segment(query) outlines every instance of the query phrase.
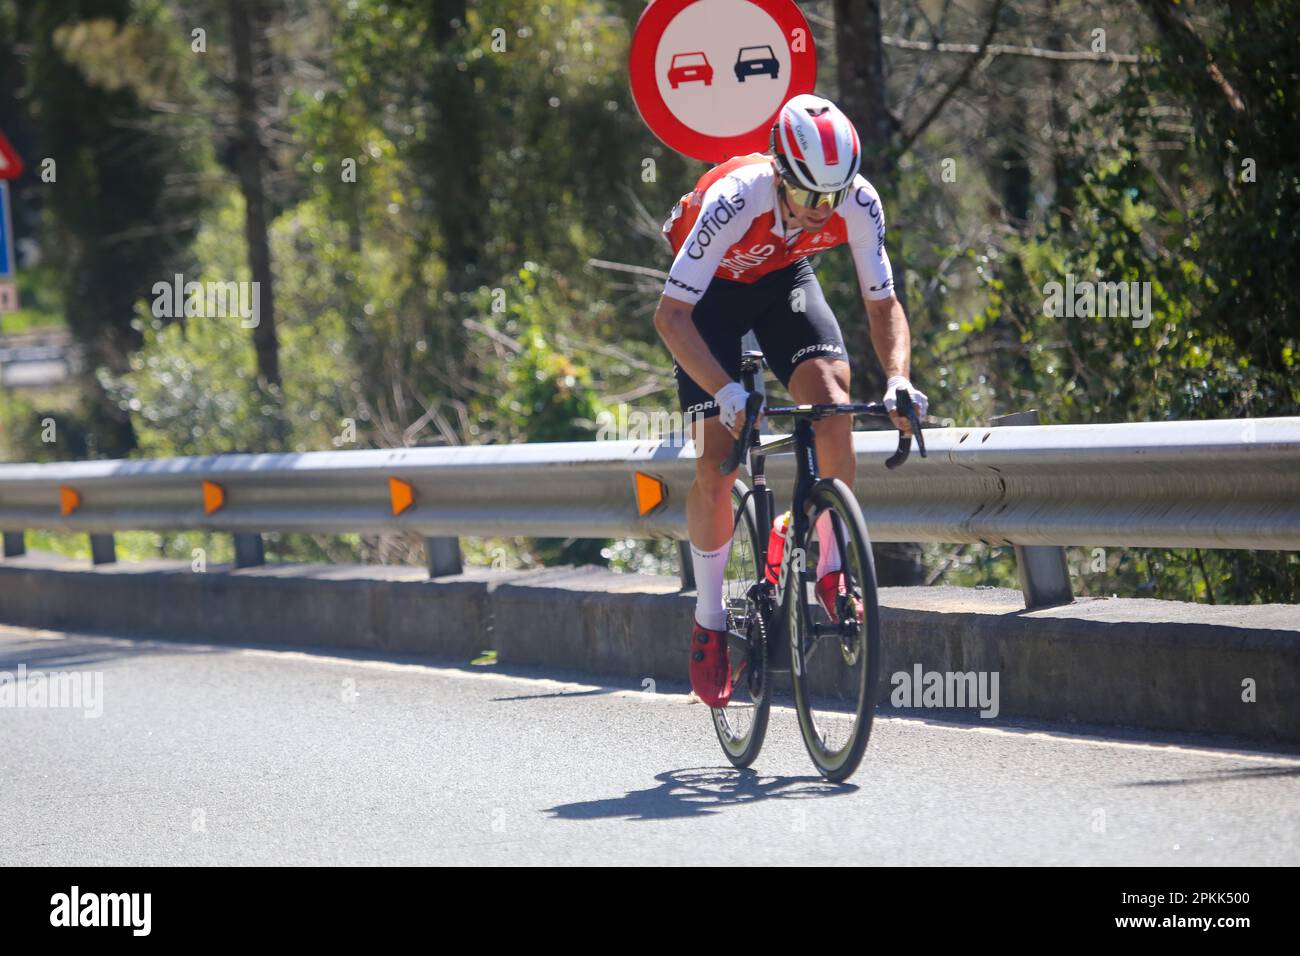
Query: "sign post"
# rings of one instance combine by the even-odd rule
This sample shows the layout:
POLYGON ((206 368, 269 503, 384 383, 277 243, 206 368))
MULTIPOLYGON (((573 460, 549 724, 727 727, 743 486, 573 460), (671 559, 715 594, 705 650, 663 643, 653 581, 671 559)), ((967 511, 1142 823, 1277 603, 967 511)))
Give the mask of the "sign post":
POLYGON ((769 132, 782 105, 795 95, 813 92, 816 80, 816 51, 806 19, 793 0, 652 0, 636 23, 629 56, 629 78, 633 96, 643 120, 664 144, 688 156, 711 163, 767 149, 769 132))
POLYGON ((16 283, 8 184, 0 179, 0 313, 15 311, 19 308, 18 294, 16 283))

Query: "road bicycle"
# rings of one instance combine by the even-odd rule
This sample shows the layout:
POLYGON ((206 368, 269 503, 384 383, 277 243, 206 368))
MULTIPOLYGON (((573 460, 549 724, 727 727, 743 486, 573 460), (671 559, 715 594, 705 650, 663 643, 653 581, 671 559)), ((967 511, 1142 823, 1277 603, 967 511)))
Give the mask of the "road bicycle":
MULTIPOLYGON (((746 768, 758 755, 766 733, 775 680, 790 675, 802 737, 814 765, 828 781, 845 781, 860 764, 871 732, 881 657, 877 588, 868 532, 854 492, 839 479, 820 477, 812 422, 835 414, 889 418, 884 403, 765 406, 754 385, 763 365, 761 352, 746 351, 742 360, 742 382, 749 395, 741 434, 720 471, 729 475, 746 456, 754 489, 737 480, 732 495, 734 520, 731 552, 724 584, 734 694, 726 707, 711 709, 721 747, 733 765, 746 768), (765 476, 765 458, 775 454, 795 454, 797 475, 779 560, 768 554, 774 499, 765 476), (814 592, 824 535, 834 539, 845 579, 845 592, 835 598, 834 619, 821 606, 814 592), (793 417, 793 434, 763 444, 755 428, 760 413, 769 418, 793 417)), ((897 411, 909 422, 920 456, 926 457, 921 421, 906 389, 896 390, 897 411)), ((907 460, 913 440, 900 430, 899 445, 885 466, 894 469, 907 460)))

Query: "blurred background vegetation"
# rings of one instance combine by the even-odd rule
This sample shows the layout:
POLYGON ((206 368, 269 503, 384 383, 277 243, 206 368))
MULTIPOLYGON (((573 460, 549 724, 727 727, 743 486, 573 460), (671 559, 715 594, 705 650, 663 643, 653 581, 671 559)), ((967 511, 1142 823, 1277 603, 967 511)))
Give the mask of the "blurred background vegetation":
MULTIPOLYGON (((57 387, 0 389, 0 458, 30 460, 594 439, 598 415, 623 403, 653 414, 677 409, 669 358, 650 321, 670 256, 657 231, 669 208, 707 167, 662 147, 641 122, 626 85, 626 55, 640 0, 0 0, 0 126, 28 162, 13 191, 23 311, 0 316, 4 341, 64 340, 78 357, 73 377, 57 387), (188 280, 261 282, 263 315, 255 331, 233 319, 155 318, 152 287, 180 273, 188 280), (41 440, 51 418, 59 440, 41 440)), ((818 91, 840 101, 862 132, 865 171, 884 197, 892 254, 914 333, 913 376, 938 414, 962 424, 1035 407, 1046 422, 1115 422, 1297 414, 1295 355, 1300 334, 1300 156, 1300 4, 1146 0, 819 0, 802 3, 820 53, 818 91), (1123 319, 1045 316, 1044 285, 1075 278, 1152 283, 1153 322, 1142 330, 1123 319)), ((1070 549, 1076 592, 1238 602, 1296 600, 1300 561, 1288 553, 1091 549, 1070 549)), ((676 551, 668 542, 465 540, 466 560, 502 567, 589 560, 628 570, 673 573, 676 551)), ((881 573, 899 581, 1015 585, 1009 548, 898 548, 881 573)), ((848 255, 832 250, 817 267, 853 354, 856 397, 874 398, 882 385, 848 255)), ((279 535, 267 542, 272 559, 420 561, 418 540, 279 535)), ((122 535, 123 553, 229 560, 229 542, 213 535, 122 535)), ((32 534, 28 545, 86 554, 82 540, 32 534)))

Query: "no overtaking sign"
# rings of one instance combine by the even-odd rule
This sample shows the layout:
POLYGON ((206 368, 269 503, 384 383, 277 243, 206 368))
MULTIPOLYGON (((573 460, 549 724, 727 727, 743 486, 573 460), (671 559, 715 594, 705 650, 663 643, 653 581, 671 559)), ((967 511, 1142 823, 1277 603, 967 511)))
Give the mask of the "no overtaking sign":
POLYGON ((642 13, 633 36, 629 59, 629 76, 634 99, 645 123, 669 148, 710 163, 767 148, 769 130, 783 104, 796 94, 812 92, 816 77, 816 51, 808 24, 793 0, 653 0, 642 13))

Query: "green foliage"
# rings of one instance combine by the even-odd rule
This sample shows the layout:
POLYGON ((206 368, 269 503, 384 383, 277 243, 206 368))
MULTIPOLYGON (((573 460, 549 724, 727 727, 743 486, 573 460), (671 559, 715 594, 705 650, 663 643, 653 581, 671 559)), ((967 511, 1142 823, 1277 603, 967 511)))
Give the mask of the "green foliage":
MULTIPOLYGON (((511 436, 526 442, 594 441, 597 418, 601 409, 593 387, 591 372, 576 360, 555 348, 545 332, 550 320, 562 306, 564 297, 563 279, 527 262, 508 286, 490 294, 493 299, 508 302, 498 329, 518 342, 518 351, 494 378, 504 385, 499 407, 499 421, 507 422, 511 436)), ((542 563, 604 563, 605 541, 586 539, 538 539, 536 547, 542 563)))
MULTIPOLYGON (((56 249, 63 279, 63 300, 67 325, 86 349, 90 366, 122 370, 126 353, 140 343, 131 326, 135 300, 155 281, 183 265, 205 200, 190 184, 211 162, 209 139, 160 128, 143 97, 179 91, 193 75, 192 58, 178 55, 185 48, 163 3, 110 0, 94 4, 52 0, 36 5, 29 18, 19 21, 31 31, 27 83, 23 87, 41 155, 56 160, 56 184, 37 190, 30 177, 16 195, 41 202, 45 213, 42 245, 49 254, 56 249)), ((87 381, 80 419, 95 433, 95 444, 104 454, 124 454, 134 446, 134 436, 124 416, 106 402, 92 378, 87 381)))
POLYGON ((504 289, 507 306, 502 330, 519 341, 519 351, 503 369, 502 381, 505 387, 500 407, 522 440, 541 442, 592 440, 600 407, 594 391, 590 370, 555 347, 548 339, 546 330, 563 296, 553 276, 540 276, 536 264, 526 263, 508 289, 504 289), (545 286, 539 289, 539 280, 548 280, 545 286))
MULTIPOLYGON (((263 450, 269 442, 267 427, 273 413, 256 381, 256 366, 251 339, 239 316, 192 317, 169 323, 153 315, 150 302, 140 302, 135 323, 144 343, 132 356, 130 372, 105 381, 112 395, 133 417, 143 454, 155 457, 263 450)), ((282 262, 281 303, 286 304, 279 327, 284 374, 284 407, 290 423, 291 447, 300 451, 329 447, 349 409, 340 385, 352 381, 352 371, 344 353, 345 330, 338 313, 294 308, 304 296, 311 297, 311 262, 288 254, 293 230, 311 215, 308 209, 283 219, 275 232, 275 244, 282 262)), ((248 280, 241 242, 242 204, 236 193, 227 192, 227 201, 209 217, 195 243, 198 282, 213 276, 248 280)))
MULTIPOLYGON (((36 460, 127 454, 177 455, 274 448, 286 415, 289 450, 595 439, 600 413, 623 405, 654 413, 677 409, 669 358, 650 322, 659 283, 590 266, 591 259, 666 269, 658 222, 704 168, 657 143, 630 102, 626 50, 642 0, 482 0, 468 5, 466 23, 447 21, 449 5, 403 0, 271 3, 261 110, 270 163, 270 210, 283 395, 258 390, 250 332, 235 318, 156 319, 151 287, 179 272, 196 281, 248 280, 244 209, 231 180, 228 12, 222 4, 179 5, 171 0, 46 0, 34 6, 0 0, 0 95, 17 94, 20 129, 60 165, 57 189, 28 177, 15 188, 40 242, 43 263, 21 276, 24 312, 1 319, 4 333, 64 323, 86 348, 89 370, 78 395, 5 393, 0 401, 0 442, 9 455, 36 460), (211 23, 207 55, 190 53, 187 28, 198 8, 211 23), (42 442, 43 420, 54 419, 60 440, 42 442)), ((1035 406, 1050 423, 1295 414, 1300 398, 1295 372, 1300 298, 1300 121, 1295 104, 1300 16, 1294 5, 1268 2, 1192 11, 1205 52, 1184 35, 1133 22, 1159 40, 1115 92, 1097 93, 1117 72, 1080 64, 1072 130, 1051 130, 1052 194, 1024 169, 1029 125, 1008 128, 1040 63, 1003 57, 977 73, 882 183, 890 246, 913 328, 913 376, 931 396, 933 413, 965 423, 1035 406), (1081 280, 1150 283, 1153 321, 1044 314, 1045 288, 1069 275, 1081 280), (957 182, 938 179, 937 160, 960 150, 957 182), (987 128, 967 130, 962 120, 985 108, 987 128)), ((1294 600, 1300 575, 1294 558, 1270 553, 1109 550, 1100 572, 1087 549, 1072 552, 1078 591, 1221 600, 1294 600)), ((465 539, 469 561, 518 568, 559 560, 600 560, 619 570, 675 571, 673 542, 532 542, 521 539, 465 539)), ((855 360, 855 397, 872 399, 878 370, 849 256, 837 250, 816 263, 855 360)), ((949 583, 1016 585, 1009 548, 927 548, 927 565, 949 583)), ((384 550, 370 540, 280 535, 267 541, 273 556, 337 561, 418 551, 384 550)), ((890 79, 899 113, 953 61, 909 52, 918 74, 890 79)), ((129 552, 184 557, 195 547, 228 548, 228 539, 169 535, 130 539, 129 552)), ((837 37, 818 20, 822 92, 836 95, 837 37)), ((1033 4, 1017 5, 1015 26, 1036 27, 1033 4)), ((1138 9, 1119 0, 1102 6, 1109 16, 1138 9)), ((900 34, 922 23, 901 15, 900 34)))
MULTIPOLYGON (((1099 101, 1072 128, 1068 196, 1058 197, 1059 211, 1032 234, 1002 244, 983 273, 989 306, 958 329, 969 335, 997 325, 1013 327, 1020 345, 1015 361, 1000 362, 992 374, 997 393, 1037 404, 1048 422, 1093 422, 1294 415, 1300 408, 1294 358, 1300 337, 1300 231, 1300 159, 1293 147, 1300 135, 1300 116, 1288 99, 1283 78, 1300 74, 1300 12, 1293 5, 1259 4, 1210 14, 1209 53, 1247 105, 1239 110, 1221 84, 1206 81, 1208 65, 1185 50, 1157 48, 1157 63, 1132 71, 1118 95, 1099 101), (1150 317, 1049 314, 1049 283, 1064 283, 1068 275, 1079 281, 1140 283, 1150 291, 1150 317), (1189 126, 1170 127, 1169 116, 1183 117, 1189 126)), ((1135 550, 1125 569, 1111 578, 1116 591, 1201 600, 1290 601, 1300 589, 1300 569, 1289 555, 1251 552, 1179 552, 1135 550)))
POLYGON ((74 393, 42 389, 25 394, 4 393, 0 402, 0 454, 11 459, 41 462, 82 460, 103 457, 97 443, 100 432, 97 418, 87 416, 88 409, 93 413, 94 405, 89 406, 74 393))
MULTIPOLYGON (((115 551, 119 561, 141 561, 155 559, 183 560, 193 562, 197 559, 196 549, 202 549, 203 560, 207 566, 233 563, 233 542, 230 536, 197 532, 187 532, 162 534, 154 532, 120 532, 115 535, 115 551)), ((89 562, 91 557, 88 535, 37 531, 28 531, 25 536, 26 546, 30 551, 42 551, 89 562)))
POLYGON ((36 266, 26 267, 17 273, 16 278, 21 308, 14 312, 0 314, 0 335, 16 335, 21 333, 55 331, 65 327, 63 313, 64 303, 60 286, 61 274, 57 267, 47 262, 36 266))

